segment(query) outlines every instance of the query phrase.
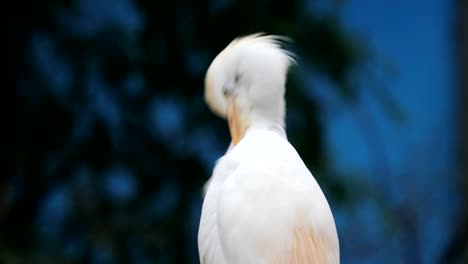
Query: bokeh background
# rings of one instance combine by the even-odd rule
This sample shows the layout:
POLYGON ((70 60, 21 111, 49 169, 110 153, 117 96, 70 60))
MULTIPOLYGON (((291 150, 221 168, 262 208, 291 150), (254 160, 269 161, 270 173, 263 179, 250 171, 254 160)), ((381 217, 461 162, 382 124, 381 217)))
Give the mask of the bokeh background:
POLYGON ((230 0, 172 1, 132 0, 42 0, 23 4, 7 21, 7 60, 13 72, 15 92, 14 169, 12 174, 4 171, 0 187, 0 263, 198 263, 197 232, 202 201, 202 186, 209 178, 215 161, 225 152, 229 143, 227 125, 209 111, 203 100, 203 78, 210 61, 235 37, 259 31, 291 37, 295 41, 287 47, 299 56, 299 65, 290 70, 287 87, 287 135, 326 192, 335 217, 341 244, 341 263, 467 263, 468 235, 468 23, 467 0, 404 0, 382 1, 370 0, 236 1, 230 0))

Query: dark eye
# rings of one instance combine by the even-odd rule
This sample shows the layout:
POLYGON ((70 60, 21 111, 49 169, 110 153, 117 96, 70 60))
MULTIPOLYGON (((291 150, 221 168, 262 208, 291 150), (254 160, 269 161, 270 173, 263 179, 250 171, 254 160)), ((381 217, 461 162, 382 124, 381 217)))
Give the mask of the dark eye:
POLYGON ((241 77, 239 73, 238 73, 236 74, 235 75, 234 81, 236 85, 237 83, 238 85, 238 81, 239 82, 241 77))
POLYGON ((229 89, 228 89, 224 87, 223 87, 222 91, 223 89, 223 95, 226 97, 230 95, 230 93, 229 89))

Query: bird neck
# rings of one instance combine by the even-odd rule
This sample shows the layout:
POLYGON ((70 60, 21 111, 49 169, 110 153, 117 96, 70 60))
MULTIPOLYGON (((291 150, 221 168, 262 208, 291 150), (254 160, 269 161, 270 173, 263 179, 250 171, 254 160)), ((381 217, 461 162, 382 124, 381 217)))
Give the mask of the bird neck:
POLYGON ((282 123, 274 122, 272 122, 263 120, 261 121, 252 121, 251 125, 248 127, 246 132, 250 131, 248 130, 259 129, 271 131, 277 134, 286 139, 287 137, 286 129, 282 123))
MULTIPOLYGON (((251 131, 260 129, 261 130, 265 130, 273 132, 287 140, 287 135, 285 127, 284 116, 284 110, 280 115, 276 115, 273 119, 271 115, 264 116, 264 114, 260 114, 259 111, 253 111, 250 113, 249 124, 244 132, 242 137, 247 134, 251 131)), ((232 140, 226 152, 227 153, 231 151, 237 143, 233 140, 232 140)))
POLYGON ((285 127, 285 104, 284 99, 273 105, 271 105, 275 108, 266 109, 254 108, 250 114, 250 123, 247 131, 250 129, 262 129, 271 131, 276 133, 284 138, 287 138, 287 135, 285 127))

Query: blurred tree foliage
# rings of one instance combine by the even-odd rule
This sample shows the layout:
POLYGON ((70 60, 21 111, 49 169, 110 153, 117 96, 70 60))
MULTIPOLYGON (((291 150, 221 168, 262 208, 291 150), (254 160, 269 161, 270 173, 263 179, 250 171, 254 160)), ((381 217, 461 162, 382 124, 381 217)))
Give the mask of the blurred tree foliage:
POLYGON ((288 80, 287 100, 288 110, 287 124, 288 136, 335 204, 347 201, 346 188, 333 177, 327 177, 319 103, 310 93, 311 88, 302 71, 306 68, 328 79, 339 95, 351 102, 357 98, 359 93, 351 78, 354 70, 364 65, 365 55, 333 15, 318 15, 310 1, 234 1, 64 0, 33 1, 21 10, 22 16, 12 17, 14 25, 9 32, 8 41, 16 88, 15 145, 15 175, 4 180, 2 188, 0 250, 0 263, 198 263, 196 236, 202 199, 201 188, 210 175, 215 160, 223 154, 229 143, 227 125, 208 110, 203 100, 203 80, 206 69, 213 58, 236 36, 257 32, 286 35, 295 40, 291 47, 299 56, 299 67, 292 70, 288 80))

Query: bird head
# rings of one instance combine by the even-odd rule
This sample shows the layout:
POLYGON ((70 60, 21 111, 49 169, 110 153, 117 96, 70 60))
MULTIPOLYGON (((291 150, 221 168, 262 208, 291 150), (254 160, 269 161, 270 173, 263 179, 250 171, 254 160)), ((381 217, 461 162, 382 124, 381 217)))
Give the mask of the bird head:
POLYGON ((247 129, 252 126, 270 126, 279 125, 284 128, 285 103, 284 101, 286 77, 289 66, 294 62, 293 54, 281 48, 280 43, 289 40, 284 37, 259 34, 254 34, 235 39, 223 50, 214 59, 208 69, 205 78, 205 100, 210 109, 221 118, 227 119, 234 146, 242 139, 247 129))

